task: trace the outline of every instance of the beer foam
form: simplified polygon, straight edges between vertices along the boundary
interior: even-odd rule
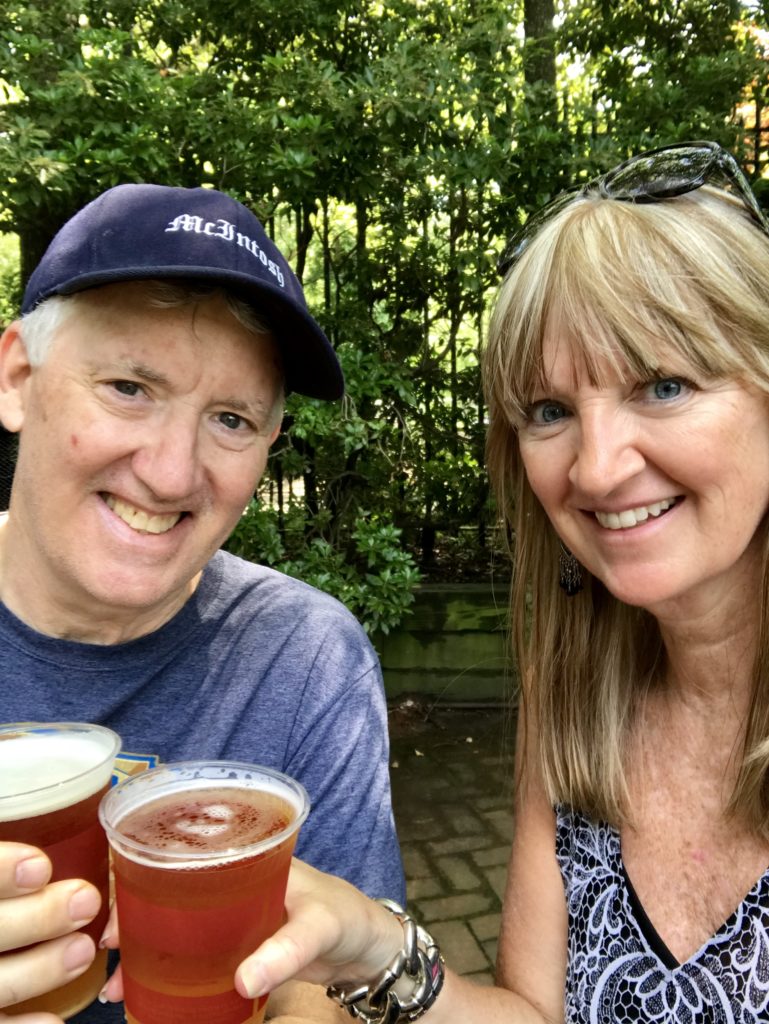
[[[123,854],[138,862],[163,867],[190,869],[223,865],[239,859],[247,849],[247,855],[261,852],[280,840],[297,818],[298,809],[287,793],[260,789],[244,789],[242,785],[227,785],[224,779],[202,789],[198,784],[156,798],[127,810],[116,824],[117,844]],[[120,843],[121,839],[128,840],[129,846]]]
[[[102,734],[42,732],[0,735],[0,821],[9,821],[34,816],[63,808],[88,797],[105,786],[111,777],[113,751],[107,744]]]

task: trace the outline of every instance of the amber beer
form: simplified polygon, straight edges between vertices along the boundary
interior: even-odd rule
[[[110,785],[113,763],[120,746],[119,736],[109,729],[84,723],[19,723],[0,725],[0,841],[20,842],[42,848],[52,861],[52,881],[74,878],[85,879],[97,887],[103,896],[100,914],[83,930],[98,943],[106,924],[109,910],[107,840],[98,819],[99,802]],[[100,951],[89,969],[70,983],[44,995],[4,1008],[9,1016],[34,1012],[50,1012],[64,1018],[72,1016],[96,998],[106,978],[106,951]]]
[[[287,876],[298,830],[310,807],[306,792],[295,780],[269,769],[235,762],[214,761],[171,764],[146,772],[115,787],[103,801],[100,812],[113,852],[126,1016],[130,1024],[259,1024],[263,1019],[265,999],[247,1000],[234,989],[236,966],[278,928],[282,920]]]

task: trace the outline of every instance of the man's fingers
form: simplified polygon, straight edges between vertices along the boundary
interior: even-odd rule
[[[101,898],[97,888],[83,881],[75,879],[49,884],[51,865],[49,859],[38,850],[25,844],[0,842],[0,1008],[6,1008],[64,985],[84,972],[94,959],[95,947],[91,938],[76,931],[92,920],[100,908]],[[0,1020],[20,1024],[60,1024],[59,1018],[49,1014],[36,1013],[11,1016],[0,1011]]]
[[[8,1008],[17,1003],[60,987],[82,974],[92,962],[95,954],[95,945],[89,937],[80,932],[38,944],[20,952],[6,953],[0,956],[0,1007]],[[12,1017],[13,1024],[26,1020],[26,1017]],[[39,1015],[31,1015],[32,1020]]]
[[[68,934],[89,923],[98,912],[101,904],[101,896],[95,887],[81,880],[67,880],[51,884],[37,892],[0,900],[0,952],[20,949],[26,946]]]
[[[40,850],[26,844],[3,842],[0,846],[0,899],[19,895],[42,888],[49,880],[51,875],[51,862]]]
[[[61,1024],[61,1018],[52,1014],[35,1012],[10,1016],[6,1014],[0,1009],[0,1022],[9,1022],[9,1024]]]

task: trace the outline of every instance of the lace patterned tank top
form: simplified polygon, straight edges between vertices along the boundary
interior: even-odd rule
[[[623,867],[618,831],[606,824],[598,824],[563,806],[556,807],[556,852],[565,887],[568,910],[568,958],[565,1003],[565,1024],[753,1024],[769,1022],[769,869],[721,927],[688,961],[679,964],[659,937],[641,906]]]

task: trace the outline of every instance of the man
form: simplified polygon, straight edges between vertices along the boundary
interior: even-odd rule
[[[342,396],[343,376],[330,343],[307,311],[300,284],[256,218],[243,206],[215,190],[125,184],[106,192],[74,216],[57,235],[27,284],[21,318],[0,338],[0,420],[21,437],[8,517],[0,529],[0,718],[7,720],[86,720],[109,725],[121,735],[125,752],[118,771],[129,772],[158,760],[222,758],[269,764],[302,781],[313,805],[300,837],[296,855],[324,870],[344,876],[371,894],[403,899],[403,878],[390,805],[385,708],[378,661],[360,626],[339,603],[298,581],[232,557],[220,550],[256,487],[280,425],[284,389],[327,400]],[[75,930],[96,913],[92,891],[75,881],[47,885],[47,864],[30,850],[0,844],[0,974],[0,1008],[56,986],[87,969],[94,946]],[[322,990],[306,987],[270,1001],[273,1013],[325,1020],[332,1012]],[[95,1003],[76,1018],[89,1023],[122,1019],[122,1009]]]

